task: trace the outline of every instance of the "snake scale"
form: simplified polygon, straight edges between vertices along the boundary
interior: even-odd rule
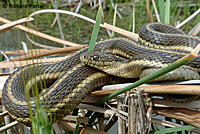
[[[141,74],[148,75],[149,73],[148,69],[157,69],[162,68],[182,57],[192,50],[200,41],[199,37],[186,35],[185,33],[171,26],[160,23],[148,23],[141,28],[139,40],[141,43],[125,38],[116,38],[104,40],[96,43],[96,46],[94,52],[90,53],[87,47],[77,52],[64,60],[53,63],[41,63],[24,66],[15,71],[7,80],[2,91],[2,101],[12,118],[26,125],[30,125],[31,122],[26,93],[31,94],[29,103],[34,114],[36,110],[36,105],[34,102],[34,92],[30,92],[37,89],[41,90],[39,96],[40,101],[43,107],[51,107],[47,112],[49,117],[51,112],[54,122],[61,119],[72,112],[87,95],[88,93],[97,88],[104,85],[125,82],[133,80],[129,78],[140,78]],[[199,62],[200,58],[196,58],[178,71],[187,72],[192,75],[187,75],[183,79],[199,79],[198,73],[200,66]],[[101,66],[110,65],[110,63],[114,65],[105,71],[105,67],[101,68]],[[109,72],[109,70],[115,69],[119,67],[117,73]],[[104,54],[101,58],[99,51]],[[100,58],[102,62],[97,62]],[[95,64],[98,64],[97,70],[96,68]],[[127,72],[132,75],[133,76],[127,75]],[[174,78],[177,79],[182,79],[181,75],[181,78]],[[145,72],[142,70],[148,70]],[[124,73],[124,76],[120,75]],[[119,78],[121,77],[125,77],[127,78]],[[92,65],[91,63],[96,63]]]

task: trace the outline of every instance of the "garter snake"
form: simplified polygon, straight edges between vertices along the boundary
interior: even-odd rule
[[[12,118],[27,125],[31,122],[26,93],[38,88],[45,89],[39,95],[40,101],[44,108],[50,106],[50,110],[46,110],[48,115],[52,114],[54,121],[59,120],[71,113],[72,110],[77,107],[80,102],[84,99],[87,94],[97,87],[109,84],[117,83],[126,81],[131,79],[122,79],[116,76],[109,75],[92,67],[87,66],[80,61],[80,56],[88,50],[84,48],[62,61],[54,63],[42,63],[34,64],[22,67],[14,72],[7,80],[2,91],[2,101]],[[132,59],[135,61],[136,67],[142,69],[139,67],[143,65],[143,69],[151,67],[162,67],[167,65],[185,55],[188,53],[187,49],[187,43],[183,44],[177,44],[172,47],[168,44],[163,47],[162,40],[158,37],[164,38],[170,33],[178,36],[177,37],[183,38],[198,44],[200,40],[196,37],[190,37],[186,35],[181,31],[174,28],[172,29],[165,25],[160,23],[149,23],[151,24],[144,25],[141,31],[145,31],[141,35],[139,39],[143,44],[137,42],[126,38],[114,38],[101,41],[96,44],[95,51],[104,51],[123,57],[127,60]],[[188,64],[194,71],[194,69],[198,70],[200,66],[199,62],[198,58]],[[34,114],[36,110],[36,105],[34,102],[34,97],[30,97],[30,105]],[[155,39],[161,42],[149,43],[150,41],[155,40],[151,38],[146,40],[144,39],[152,34],[156,32]],[[158,27],[168,34],[166,35],[162,33],[158,34]],[[189,45],[190,51],[195,47],[194,43]],[[149,30],[152,33],[148,33]],[[166,38],[170,40],[170,37]],[[46,84],[43,84],[45,80]],[[95,61],[95,56],[93,58]]]
[[[39,96],[41,104],[45,107],[49,107],[47,106],[50,105],[50,110],[46,111],[48,115],[52,114],[54,120],[60,120],[68,114],[70,114],[73,109],[77,107],[80,102],[84,99],[88,92],[98,87],[102,86],[106,84],[112,84],[122,82],[127,80],[116,77],[111,76],[90,67],[88,67],[81,63],[80,58],[80,54],[81,54],[89,49],[85,48],[72,55],[68,58],[59,62],[53,63],[42,63],[25,66],[17,70],[7,79],[2,92],[2,97],[3,103],[12,118],[26,125],[30,126],[30,114],[28,108],[28,104],[26,95],[26,91],[30,92],[32,88],[37,89],[42,87],[47,90],[42,91]],[[101,41],[96,45],[95,50],[101,50],[108,49],[108,47],[104,47],[105,45],[104,41]],[[30,98],[30,104],[34,114],[36,110],[36,105],[34,102],[33,97]],[[44,80],[47,86],[45,88]]]

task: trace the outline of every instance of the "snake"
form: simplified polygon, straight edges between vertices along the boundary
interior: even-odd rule
[[[54,122],[60,120],[72,112],[91,91],[105,85],[132,81],[135,78],[144,77],[141,75],[148,75],[153,69],[157,69],[165,67],[180,58],[191,52],[200,41],[198,37],[188,35],[172,26],[160,23],[149,23],[142,26],[139,36],[139,42],[128,38],[113,38],[104,40],[97,42],[93,52],[89,52],[87,47],[84,48],[61,61],[48,63],[38,63],[25,66],[18,69],[9,76],[4,85],[2,92],[2,101],[10,116],[14,119],[28,126],[32,125],[29,108],[35,116],[36,106],[35,100],[37,94],[39,95],[38,99],[42,105],[42,107],[46,109],[48,117],[52,116]],[[199,79],[198,72],[200,68],[199,59],[198,57],[176,72],[182,72],[179,78],[172,78],[168,75],[166,80],[185,79]],[[167,39],[168,43],[164,43],[163,38]],[[117,69],[114,74],[112,70],[116,70]],[[179,41],[183,38],[182,42]],[[181,75],[187,75],[184,77]]]

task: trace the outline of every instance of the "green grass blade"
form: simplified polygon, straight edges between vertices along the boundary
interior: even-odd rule
[[[101,20],[102,7],[100,6],[98,10],[97,17],[96,18],[96,22],[94,26],[93,31],[89,45],[89,46],[88,50],[91,51],[93,51],[95,47],[95,45],[97,38],[100,26]]]
[[[40,106],[37,111],[37,117],[42,124],[43,125],[47,125],[48,124],[48,120],[47,115],[45,109],[42,108],[42,106]],[[40,103],[40,105],[41,105],[41,104]]]
[[[180,59],[166,67],[156,72],[141,79],[128,86],[121,89],[105,97],[96,103],[96,105],[99,105],[109,100],[118,95],[127,91],[131,91],[130,90],[139,86],[145,83],[147,83],[152,80],[169,72],[176,69],[185,64],[191,61],[195,56],[193,55],[189,55],[187,56],[186,56]]]
[[[183,131],[192,129],[196,128],[196,127],[189,125],[185,126],[177,127],[173,128],[169,128],[158,130],[152,131],[151,134],[159,134],[172,133],[180,131]]]
[[[37,116],[32,118],[32,125],[33,133],[36,134],[53,134],[53,130],[52,123],[51,121],[48,121],[47,114],[45,110],[44,108],[43,110],[41,103],[37,109],[36,108],[37,114]]]
[[[160,15],[160,19],[162,23],[164,23],[165,17],[165,5],[164,0],[158,0],[159,4]]]
[[[113,10],[112,1],[113,0],[108,0],[109,8],[110,14],[111,14]]]
[[[79,134],[79,128],[80,122],[78,120],[76,123],[75,134]]]
[[[132,32],[133,32],[133,11],[131,11],[130,20],[129,27],[129,31]]]
[[[176,124],[181,124],[181,121],[176,119],[176,121],[175,119]],[[178,131],[177,134],[184,134],[180,131]],[[168,116],[168,118],[169,118],[169,117]]]
[[[165,13],[165,19],[164,23],[166,24],[170,24],[170,0],[166,0]]]
[[[113,26],[115,26],[116,22],[116,17],[117,7],[117,3],[115,6],[114,16],[113,21]],[[115,35],[115,32],[113,30],[112,32],[112,37],[116,36]]]
[[[80,122],[78,120],[76,123],[75,134],[79,134],[79,128]],[[80,109],[75,108],[77,109],[74,109],[72,114],[73,116],[77,116],[78,114],[78,110]],[[72,133],[73,133],[73,132],[72,131]]]

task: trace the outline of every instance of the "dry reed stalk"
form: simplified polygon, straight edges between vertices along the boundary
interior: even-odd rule
[[[146,112],[146,119],[149,123],[147,133],[149,134],[151,129],[152,119],[152,108],[153,106],[151,98],[150,99],[149,94],[145,93],[144,93],[147,105],[146,103],[147,107],[145,108],[147,109]]]
[[[80,46],[80,44],[78,44],[67,41],[54,37],[40,32],[26,27],[21,25],[16,25],[18,26],[13,26],[15,27],[22,30],[35,35],[49,40],[62,44],[65,44],[71,46]],[[6,23],[10,23],[13,21],[10,21],[4,18],[0,17],[0,21]]]
[[[76,7],[75,13],[78,13],[80,9],[83,4],[83,2],[84,1],[80,0],[77,6]]]
[[[39,59],[29,60],[24,61],[26,60],[20,61],[16,61],[12,62],[14,61],[6,62],[0,62],[0,68],[6,68],[15,67],[19,67],[24,66],[30,64],[42,62],[53,62],[60,61],[64,59],[66,59],[67,56],[63,57],[55,58]]]
[[[53,128],[55,132],[55,134],[62,134],[62,132],[58,124],[59,123],[54,123],[53,126]]]
[[[94,24],[96,23],[96,21],[85,16],[72,12],[64,10],[49,9],[42,9],[44,10],[39,10],[35,12],[34,12],[28,16],[31,17],[32,17],[39,14],[46,13],[59,13],[71,15],[85,20]],[[102,24],[99,25],[102,26]]]
[[[106,132],[117,122],[118,118],[117,116],[113,115],[112,115],[106,124],[104,128],[105,133]]]
[[[87,110],[96,112],[103,113],[108,115],[112,115],[116,113],[115,112],[114,110],[107,109],[109,108],[104,108],[91,105],[80,103],[82,104],[79,104],[78,108],[83,109],[87,109]]]
[[[150,10],[149,4],[149,0],[146,0],[146,5],[147,15],[150,22],[153,22],[153,19],[152,14]]]
[[[152,123],[158,124],[163,126],[172,127],[178,127],[182,126],[182,125],[171,122],[159,119],[155,118],[152,118]]]
[[[152,119],[152,123],[157,124],[168,127],[173,127],[171,128],[176,127],[180,127],[184,125],[182,125],[171,122],[159,119],[153,118]],[[189,130],[186,130],[192,132],[200,133],[199,129],[193,129]]]
[[[128,99],[128,107],[129,105],[128,110],[128,133],[131,134],[136,134],[136,130],[137,130],[136,126],[137,122],[136,124],[137,120],[136,115],[136,108],[135,97],[131,96],[129,96]]]
[[[176,28],[180,28],[181,27],[190,21],[199,14],[200,14],[200,9],[199,9],[190,16],[182,22],[176,26]]]
[[[8,115],[8,111],[3,111],[5,112],[0,113],[0,117],[3,117]]]
[[[5,126],[0,128],[0,132],[7,130],[7,134],[12,134],[14,130],[13,129],[12,127],[18,124],[18,123],[16,120],[15,123],[12,123],[12,117],[11,119],[10,115],[7,115],[5,116],[4,117]],[[2,105],[3,107],[3,112],[6,112],[7,111],[5,107]],[[12,129],[9,129],[10,128]]]
[[[10,59],[10,60],[15,61],[28,60],[34,58],[39,58],[44,56],[48,56],[50,55],[62,53],[67,52],[76,51],[84,47],[86,45],[81,45],[83,46],[76,46],[63,48],[59,48],[50,50],[42,51],[38,53],[32,53],[28,54],[15,58]],[[1,61],[4,62],[6,61]]]
[[[109,134],[109,133],[99,130],[94,129],[89,127],[84,127],[83,130],[83,132],[79,134]]]
[[[133,33],[120,28],[112,26],[112,25],[105,23],[103,25],[104,29],[105,28],[113,31],[120,34],[133,39],[137,41],[138,39],[138,34]]]
[[[113,113],[117,114],[115,115],[121,118],[122,120],[127,121],[128,113],[124,110],[127,108],[123,107],[126,105],[123,103],[125,105],[121,105],[121,110],[117,109],[119,108],[111,107],[111,106],[106,103],[104,104],[107,104],[108,107],[113,111],[115,112]],[[118,106],[118,103],[117,104]]]
[[[152,86],[141,87],[142,92],[148,93],[163,94],[187,94],[196,95],[200,95],[199,87],[200,87],[199,85],[150,85]]]
[[[200,30],[200,22],[198,22],[194,27],[188,34],[191,35],[195,35],[199,34]]]
[[[66,121],[78,121],[83,123],[88,124],[89,120],[89,118],[87,117],[83,117],[77,116],[67,115],[66,117],[61,120]]]
[[[106,31],[109,37],[111,38],[112,36],[112,32],[111,34],[110,30],[106,29]]]
[[[143,95],[139,89],[137,88],[135,92],[138,99],[138,109],[139,107],[138,113],[139,121],[137,127],[138,125],[138,129],[139,133],[147,133],[148,129],[150,132],[150,127],[151,126],[147,127],[148,126],[147,113],[147,107],[145,99],[143,96]]]
[[[10,56],[20,56],[25,54],[24,51],[25,50],[16,50],[12,51],[4,51],[5,55]],[[42,51],[46,51],[48,49],[31,49],[33,50],[28,50],[28,53],[37,53]],[[0,53],[0,56],[4,56],[4,55]]]
[[[152,112],[152,106],[153,106],[151,98],[148,96],[150,95],[145,93],[144,96],[145,94],[146,101],[148,108],[147,107],[147,112],[146,116],[148,121],[151,122],[151,120],[152,116],[151,118]]]
[[[200,128],[200,112],[195,110],[193,110],[182,108],[159,108],[155,107],[153,110],[153,113],[161,115],[172,118],[176,119],[181,120],[196,127]]]
[[[50,27],[51,28],[55,25],[57,18],[57,17],[56,15]]]
[[[133,9],[132,10],[133,15],[132,13],[133,17],[133,21],[132,24],[133,22],[132,27],[132,32],[135,33],[135,0],[133,0],[132,5]]]
[[[11,29],[12,28],[17,25],[27,22],[34,20],[32,17],[28,17],[30,18],[24,18],[11,22],[0,26],[0,32],[4,32]]]
[[[141,92],[146,93],[163,94],[185,94],[200,95],[199,87],[200,87],[199,85],[181,85],[171,84],[169,85],[146,85],[140,86],[140,88]],[[89,95],[94,96],[103,96],[108,95],[129,85],[130,84],[118,84],[120,85],[107,86],[103,87],[103,90],[95,91],[90,93]],[[116,89],[117,86],[120,88]]]
[[[126,123],[118,114],[118,133],[121,134],[126,134]],[[122,103],[123,99],[124,98],[120,97],[122,95],[119,95],[117,101],[117,107],[118,111],[123,111],[123,105],[125,104]]]
[[[198,100],[193,101],[184,103],[177,103],[169,100],[159,99],[152,99],[153,105],[155,107],[167,107],[182,108],[190,108],[188,109],[196,108],[196,109],[200,108],[200,101]]]
[[[120,14],[118,10],[116,10],[116,13],[120,19],[123,19],[122,15]],[[114,0],[111,0],[111,4],[113,9],[115,9],[115,5],[113,1]]]
[[[0,133],[6,130],[8,131],[6,132],[9,134],[14,134],[10,131],[7,130],[9,129],[17,125],[18,124],[20,124],[16,121],[15,121],[13,122],[12,122],[6,125],[1,127],[0,129]]]
[[[61,23],[60,18],[60,17],[59,13],[56,13],[56,17],[55,20],[57,20],[60,33],[62,41],[63,40],[65,40],[63,32]],[[54,9],[58,9],[58,1],[56,0],[55,2],[52,0],[51,0],[52,6],[53,4]],[[63,47],[66,47],[65,43],[64,45],[63,43]]]
[[[99,129],[100,130],[104,131],[104,117],[101,113],[99,117],[98,115],[98,119]]]
[[[160,19],[158,11],[154,0],[152,0],[152,2],[154,9],[156,17],[158,22],[160,22]]]

